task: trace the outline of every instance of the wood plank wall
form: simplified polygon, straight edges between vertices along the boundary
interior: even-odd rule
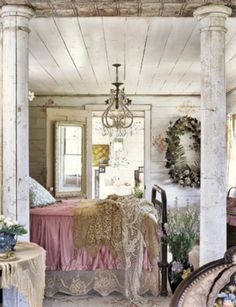
[[[38,97],[31,103],[30,112],[30,175],[44,185],[46,184],[46,147],[45,143],[46,137],[46,132],[45,128],[46,118],[45,109],[49,104],[51,106],[80,107],[86,104],[104,104],[105,97],[66,97],[60,96],[56,97]],[[152,132],[151,135],[152,139],[161,134],[165,137],[165,133],[170,121],[176,121],[180,116],[189,115],[199,118],[200,114],[200,96],[164,96],[160,97],[154,96],[137,96],[131,97],[134,104],[152,104],[151,127]],[[167,190],[168,205],[174,205],[175,198],[178,196],[179,204],[185,206],[187,199],[190,203],[199,203],[200,197],[200,190],[192,188],[183,188],[177,185],[172,184],[168,176],[168,171],[165,167],[165,152],[158,152],[152,145],[151,158],[151,185],[158,184]]]
[[[30,175],[43,185],[46,186],[46,107],[30,107],[29,110],[29,161]]]

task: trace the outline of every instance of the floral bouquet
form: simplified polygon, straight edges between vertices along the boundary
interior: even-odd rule
[[[188,258],[188,254],[196,243],[199,237],[199,215],[198,211],[196,207],[189,207],[188,203],[186,208],[178,208],[176,200],[175,208],[169,210],[168,215],[168,222],[165,226],[166,233],[167,237],[167,242],[169,246],[169,250],[172,254],[173,260],[170,264],[168,270],[168,276],[172,292],[174,292],[179,283],[189,275],[193,270],[193,265],[189,262]]]
[[[196,243],[199,238],[199,213],[196,207],[190,207],[188,203],[186,208],[178,208],[177,204],[177,200],[176,198],[175,207],[168,211],[168,222],[165,226],[167,237],[167,241],[169,248],[169,250],[172,254],[174,258],[181,262],[188,256],[188,254]]]
[[[27,231],[24,227],[24,226],[20,224],[15,220],[10,217],[4,217],[4,215],[0,215],[0,233],[4,233],[14,235],[22,235],[27,233]]]
[[[231,275],[229,283],[228,283],[222,288],[218,294],[214,304],[213,306],[216,307],[232,307],[236,306],[236,277],[235,273],[232,275]]]

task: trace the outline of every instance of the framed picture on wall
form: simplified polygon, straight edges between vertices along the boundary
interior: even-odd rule
[[[93,166],[108,165],[109,157],[109,145],[105,144],[96,144],[92,145],[92,164]]]

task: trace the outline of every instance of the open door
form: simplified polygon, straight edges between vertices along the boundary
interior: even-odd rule
[[[144,123],[144,165],[140,165],[137,169],[139,176],[143,176],[142,180],[144,180],[144,195],[147,200],[151,200],[151,105],[132,105],[128,108],[132,111],[133,114],[138,114],[143,113]],[[94,114],[101,112],[102,112],[106,109],[106,105],[87,105],[86,104],[85,109],[92,112]],[[92,175],[95,175],[95,185],[96,187],[96,177],[98,182],[99,178],[99,168],[96,173]],[[100,167],[100,174],[104,174],[101,172],[104,172],[104,168]],[[96,188],[95,186],[95,196],[97,193],[98,195]],[[137,149],[137,156],[138,154],[139,153]]]

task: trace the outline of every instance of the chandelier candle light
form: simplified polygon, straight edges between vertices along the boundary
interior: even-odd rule
[[[116,82],[112,83],[115,87],[115,89],[111,89],[110,94],[110,98],[105,101],[106,105],[108,105],[107,109],[106,109],[102,115],[102,123],[105,128],[109,129],[116,128],[119,135],[124,136],[127,128],[131,127],[133,120],[133,115],[130,111],[127,106],[131,104],[131,99],[127,98],[124,91],[124,88],[120,89],[120,86],[124,84],[118,81],[118,68],[122,64],[112,64],[116,69]]]

